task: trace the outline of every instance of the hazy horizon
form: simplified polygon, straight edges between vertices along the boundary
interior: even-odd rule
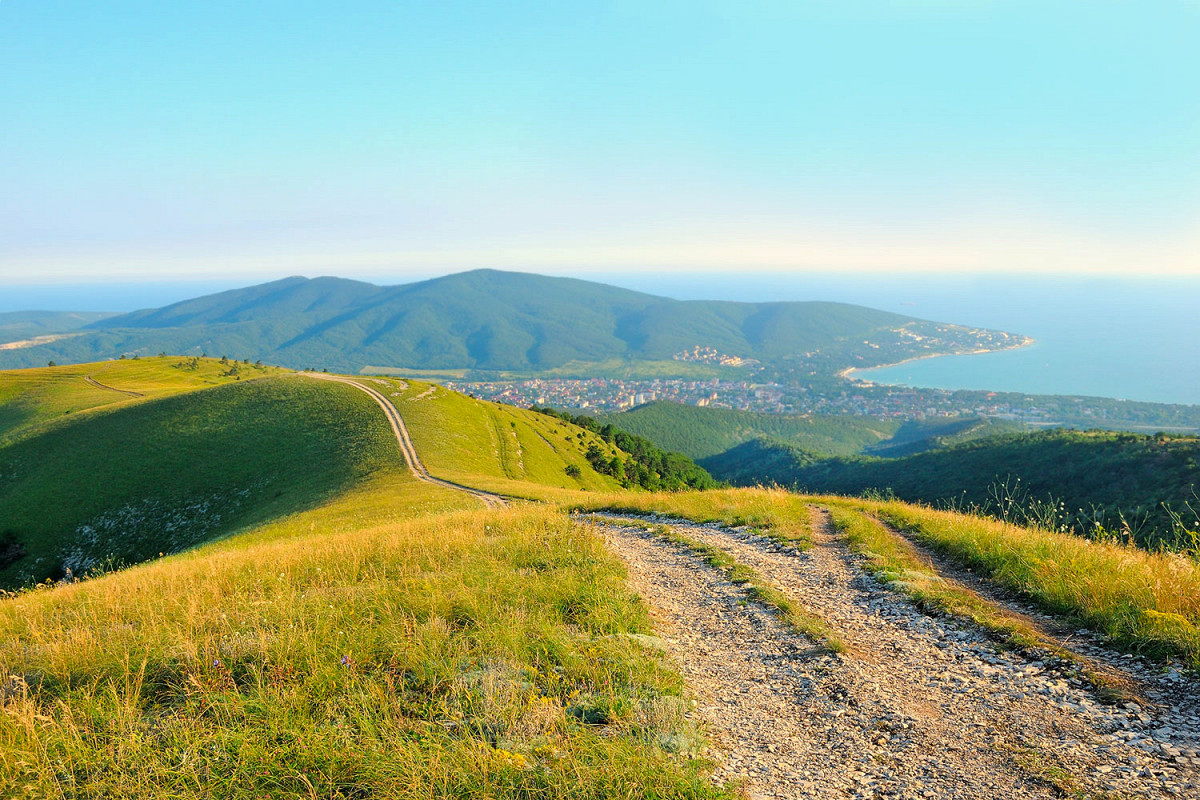
[[[585,8],[549,3],[399,5],[367,1],[350,10],[316,3],[127,4],[116,7],[55,3],[0,4],[0,165],[0,284],[37,280],[241,280],[333,270],[367,276],[455,271],[476,266],[600,275],[650,266],[678,274],[697,269],[766,272],[1172,274],[1200,273],[1200,6],[1180,0],[1152,4],[911,2],[884,4],[815,1],[796,3],[612,3]]]

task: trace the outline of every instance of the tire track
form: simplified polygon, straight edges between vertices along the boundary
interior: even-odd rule
[[[693,557],[649,533],[603,524],[609,545],[627,561],[633,586],[657,612],[671,651],[701,704],[698,713],[712,733],[722,759],[717,778],[744,777],[752,796],[778,798],[855,797],[951,798],[1124,797],[1200,797],[1200,760],[1196,756],[1200,721],[1179,709],[1153,709],[1131,703],[1120,707],[1098,704],[1087,686],[1055,663],[1001,650],[970,624],[926,614],[861,571],[822,513],[814,516],[814,548],[798,555],[751,531],[647,517],[727,553],[799,599],[847,642],[850,654],[806,654],[809,645],[761,610],[739,606],[731,589]]]
[[[122,390],[96,381],[91,375],[84,376],[84,380],[91,385],[98,388],[119,393],[130,397],[139,398],[146,396],[141,393],[129,390]]]

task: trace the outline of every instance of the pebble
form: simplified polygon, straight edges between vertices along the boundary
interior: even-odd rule
[[[724,550],[830,624],[852,649],[846,656],[819,651],[792,631],[691,553],[643,531],[604,525],[608,544],[627,561],[632,587],[656,610],[662,636],[698,702],[691,715],[706,728],[717,783],[743,778],[751,797],[810,798],[838,796],[934,798],[1032,798],[1058,795],[1047,775],[1067,775],[1080,793],[1107,793],[1125,797],[1200,797],[1200,693],[1195,679],[1177,671],[1162,672],[1136,658],[1106,650],[1087,631],[1071,635],[1076,649],[1142,684],[1150,704],[1128,701],[1116,706],[1100,704],[1068,664],[999,650],[977,630],[955,619],[929,616],[858,569],[858,562],[816,517],[816,546],[801,553],[744,529],[649,518]],[[1016,612],[1047,619],[1014,605]]]

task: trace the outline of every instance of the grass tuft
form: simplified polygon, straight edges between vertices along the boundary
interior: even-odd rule
[[[0,674],[18,676],[4,689],[0,719],[0,796],[74,796],[435,797],[456,796],[596,798],[618,796],[709,798],[733,796],[704,782],[704,763],[681,756],[699,741],[685,715],[682,681],[661,652],[641,641],[651,631],[646,610],[625,587],[621,567],[595,535],[549,508],[455,512],[379,524],[360,519],[336,531],[324,510],[299,515],[284,527],[312,534],[262,533],[82,583],[0,601]]]
[[[824,620],[808,611],[787,593],[769,584],[756,570],[738,561],[726,551],[684,534],[667,525],[658,524],[648,527],[641,521],[604,520],[648,530],[660,538],[682,547],[700,556],[707,565],[723,573],[730,582],[741,587],[747,597],[774,611],[789,628],[832,652],[841,653],[846,651],[845,643],[835,634]]]

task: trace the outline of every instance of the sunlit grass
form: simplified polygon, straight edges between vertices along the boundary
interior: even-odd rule
[[[811,546],[811,536],[809,510],[803,497],[781,489],[725,489],[719,490],[676,492],[627,492],[570,496],[560,495],[552,499],[573,510],[588,511],[606,510],[625,513],[658,514],[701,522],[716,522],[730,526],[746,526],[758,529],[778,543],[803,549]]]
[[[0,443],[33,434],[46,425],[92,409],[134,403],[138,401],[237,381],[237,377],[226,375],[231,366],[212,358],[193,360],[177,356],[118,360],[76,365],[0,371]],[[239,365],[241,380],[282,374],[286,371],[274,367]],[[88,376],[107,386],[144,395],[138,398],[92,385],[84,379]]]
[[[9,678],[0,723],[0,796],[507,797],[724,797],[704,784],[699,766],[670,752],[695,748],[696,736],[685,719],[681,680],[661,654],[637,640],[650,629],[646,612],[624,585],[620,567],[595,536],[548,507],[446,513],[378,524],[347,524],[347,507],[335,504],[246,537],[94,580],[0,601],[0,668]]]
[[[1200,668],[1200,572],[1195,562],[1177,554],[1148,552],[1133,546],[1092,542],[1072,535],[1016,526],[996,521],[894,502],[859,504],[943,554],[1033,601],[1050,613],[1067,617],[1110,637],[1119,646],[1160,659],[1174,656],[1193,668]]]
[[[616,481],[595,471],[584,457],[589,445],[595,444],[610,457],[618,452],[593,433],[532,411],[477,400],[433,385],[410,381],[406,389],[394,388],[386,393],[400,412],[424,464],[436,477],[492,491],[521,494],[521,484],[560,489],[613,490],[620,488]],[[565,470],[570,464],[579,469],[579,477],[569,476]]]

